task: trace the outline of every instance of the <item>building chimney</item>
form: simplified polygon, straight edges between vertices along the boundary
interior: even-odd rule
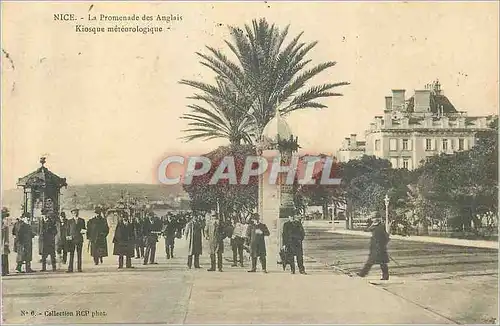
[[[357,140],[356,138],[357,134],[351,134],[350,137],[350,142],[351,148],[356,148],[357,146]]]
[[[350,146],[350,138],[348,137],[346,137],[343,142],[342,147],[344,149],[348,149]]]
[[[431,91],[429,90],[415,90],[414,101],[414,112],[430,112],[430,97]]]
[[[391,111],[387,110],[385,110],[384,113],[384,127],[387,128],[393,127],[392,126],[392,116]]]
[[[382,127],[382,118],[384,117],[380,116],[375,116],[375,125],[376,129],[381,129]]]
[[[400,90],[394,89],[392,91],[393,96],[392,97],[392,110],[395,111],[400,110],[404,110],[405,98],[405,90],[403,89],[398,89]]]
[[[386,96],[385,99],[385,110],[392,110],[392,97],[390,96]]]

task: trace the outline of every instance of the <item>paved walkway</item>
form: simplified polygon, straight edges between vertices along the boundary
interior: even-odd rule
[[[398,323],[452,323],[448,319],[374,286],[362,279],[347,277],[309,260],[305,263],[310,275],[293,275],[280,269],[273,260],[273,246],[271,238],[268,244],[269,273],[247,273],[247,268],[230,267],[230,262],[224,261],[224,272],[207,272],[208,256],[204,254],[201,261],[203,270],[186,270],[186,243],[182,239],[176,243],[176,259],[166,261],[164,257],[163,241],[159,241],[157,254],[159,265],[142,265],[134,259],[135,269],[118,271],[116,267],[116,257],[107,257],[103,265],[93,266],[87,256],[84,265],[84,273],[37,273],[29,275],[13,275],[2,280],[4,323],[40,324],[53,323],[174,323],[178,324],[279,323],[295,324],[302,323],[375,323],[387,324]],[[73,312],[72,316],[54,316],[53,311],[62,313]],[[87,316],[76,316],[76,311],[89,311]],[[229,246],[227,246],[226,256],[230,256]],[[33,265],[38,269],[38,262]]]
[[[474,240],[461,239],[449,238],[433,237],[425,236],[409,236],[391,235],[391,239],[396,239],[408,241],[443,244],[450,245],[466,247],[482,248],[491,249],[499,249],[499,245],[498,241]],[[356,235],[371,237],[371,233],[369,232],[353,230],[348,230],[340,227],[337,223],[329,232],[341,234]],[[328,225],[331,227],[331,225],[328,221],[305,221],[304,223],[310,226],[326,227],[324,226]]]

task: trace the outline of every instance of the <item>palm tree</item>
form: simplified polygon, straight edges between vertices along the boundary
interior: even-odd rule
[[[260,138],[264,127],[275,115],[276,110],[285,115],[297,110],[312,108],[327,108],[317,100],[323,98],[343,95],[333,91],[337,87],[350,84],[345,82],[323,84],[305,88],[307,83],[315,76],[336,64],[332,61],[322,63],[307,69],[310,59],[306,59],[306,55],[316,46],[317,42],[307,43],[300,42],[301,32],[288,45],[284,45],[289,27],[281,31],[275,25],[271,25],[264,19],[252,20],[252,26],[245,25],[244,30],[234,27],[230,27],[232,42],[224,41],[238,61],[232,61],[222,51],[206,46],[210,54],[196,53],[201,59],[200,63],[216,73],[217,86],[190,80],[181,80],[180,83],[190,86],[201,92],[190,97],[208,104],[209,108],[198,105],[189,105],[193,112],[185,115],[181,118],[188,120],[190,128],[184,131],[190,134],[184,138],[188,140],[201,139],[226,138],[232,143],[252,143]]]

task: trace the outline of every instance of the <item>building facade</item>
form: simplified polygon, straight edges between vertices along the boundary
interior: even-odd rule
[[[350,160],[359,158],[365,154],[366,141],[357,141],[357,134],[351,134],[350,137],[346,137],[343,141],[342,146],[338,151],[336,156],[339,162],[346,162]]]
[[[494,116],[482,116],[470,117],[464,112],[459,112],[442,92],[440,83],[437,81],[428,85],[422,90],[416,90],[413,96],[406,100],[405,95],[405,90],[392,90],[392,96],[386,97],[384,115],[376,116],[365,134],[365,143],[356,140],[356,135],[346,138],[338,154],[339,160],[344,162],[364,155],[372,155],[389,160],[394,168],[404,168],[411,170],[424,163],[427,157],[443,153],[450,154],[459,151],[464,151],[473,147],[475,143],[476,133],[487,129]]]

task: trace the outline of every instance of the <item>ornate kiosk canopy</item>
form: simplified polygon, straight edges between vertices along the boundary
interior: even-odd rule
[[[45,167],[46,157],[41,157],[40,162],[41,166],[35,171],[23,177],[18,179],[17,186],[23,188],[24,194],[23,213],[28,214],[31,221],[36,223],[40,217],[43,210],[50,216],[58,215],[60,206],[60,189],[67,186],[66,178],[62,178],[55,174]]]

